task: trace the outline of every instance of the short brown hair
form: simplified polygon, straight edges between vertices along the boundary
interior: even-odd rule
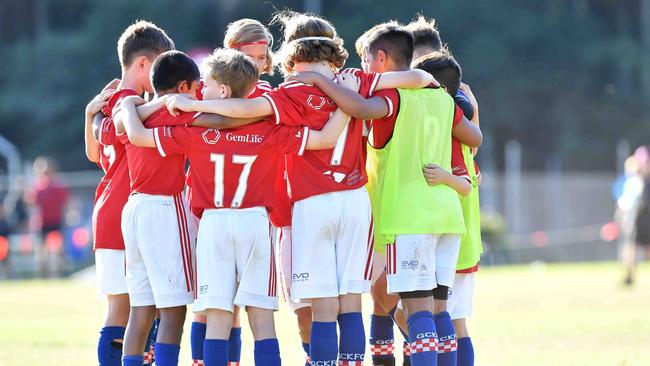
[[[284,74],[292,72],[296,62],[304,62],[310,63],[326,61],[338,69],[342,68],[348,57],[348,53],[343,46],[343,41],[338,35],[333,25],[325,19],[312,14],[304,14],[291,11],[276,12],[272,23],[280,23],[284,31],[283,43],[278,53]],[[322,37],[326,39],[303,39],[306,37]]]
[[[268,46],[266,55],[268,63],[264,70],[267,74],[272,75],[274,70],[273,59],[273,54],[271,51],[273,44],[273,37],[267,27],[257,20],[247,18],[243,18],[229,24],[226,31],[223,46],[229,48],[238,49],[237,44],[262,41],[267,42]]]
[[[372,32],[367,35],[364,42],[366,51],[374,56],[381,50],[397,65],[404,67],[409,68],[412,61],[414,46],[412,33],[396,22],[388,22],[374,27]]]
[[[233,97],[238,98],[246,97],[250,91],[254,88],[259,78],[257,66],[251,58],[239,51],[231,49],[217,49],[204,61],[203,66],[204,77],[210,77],[221,84],[228,85],[231,89]]]
[[[421,69],[431,74],[442,86],[446,87],[447,91],[452,97],[456,95],[460,86],[462,75],[462,71],[460,66],[448,50],[444,49],[441,51],[437,51],[423,56],[413,62],[413,67],[417,69]]]
[[[413,33],[414,41],[414,48],[423,47],[427,47],[431,48],[435,51],[440,51],[443,47],[442,41],[436,24],[435,19],[428,19],[422,15],[418,15],[417,18],[407,25],[406,28]]]
[[[393,20],[394,21],[389,21],[384,23],[378,24],[369,29],[365,32],[356,40],[355,44],[355,48],[358,55],[362,60],[368,47],[368,41],[371,36],[378,31],[383,28],[387,26],[395,26],[399,27],[400,25],[398,22]]]
[[[137,56],[145,55],[152,61],[160,54],[166,51],[175,49],[174,43],[165,32],[154,24],[143,20],[138,20],[127,28],[120,37],[117,44],[117,48],[120,62],[123,67],[129,67]]]

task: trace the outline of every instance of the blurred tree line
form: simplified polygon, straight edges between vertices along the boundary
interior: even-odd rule
[[[436,19],[444,42],[448,43],[464,69],[464,81],[470,84],[479,99],[481,120],[497,168],[502,168],[503,146],[507,140],[516,139],[522,141],[524,169],[611,170],[615,165],[615,143],[624,137],[634,145],[649,142],[648,109],[642,102],[650,97],[650,0],[555,0],[533,1],[504,0],[408,1],[374,0],[276,0],[266,1],[244,0],[141,0],[92,1],[88,0],[0,0],[0,57],[2,64],[0,75],[0,134],[17,144],[25,159],[44,153],[58,158],[63,169],[89,169],[83,150],[83,111],[86,103],[108,80],[121,74],[115,44],[123,29],[136,19],[151,20],[166,30],[180,50],[220,46],[227,23],[242,17],[256,18],[268,24],[275,9],[316,10],[332,21],[343,38],[351,55],[347,66],[358,67],[359,61],[354,51],[354,41],[365,30],[377,23],[392,19],[408,23],[417,12]],[[278,45],[280,41],[279,29],[272,27]]]

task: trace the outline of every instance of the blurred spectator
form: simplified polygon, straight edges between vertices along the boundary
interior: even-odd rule
[[[634,281],[637,257],[636,250],[638,246],[644,250],[644,259],[650,259],[650,147],[641,145],[626,161],[625,166],[626,177],[623,186],[622,194],[617,201],[617,219],[620,225],[622,234],[622,259],[625,269],[625,275],[624,284],[631,285]]]
[[[63,247],[63,235],[62,230],[64,222],[65,210],[68,200],[68,190],[57,180],[55,163],[51,159],[44,157],[39,157],[34,161],[33,168],[35,177],[33,186],[26,194],[25,201],[30,204],[36,209],[34,226],[36,230],[40,232],[41,244],[37,254],[41,272],[44,277],[47,273],[47,266],[52,261],[54,265],[54,275],[60,276],[65,265],[65,259]]]

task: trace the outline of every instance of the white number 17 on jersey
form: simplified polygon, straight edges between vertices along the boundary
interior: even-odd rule
[[[247,181],[253,164],[256,159],[256,155],[251,156],[241,155],[232,155],[232,164],[242,164],[244,166],[240,175],[238,185],[234,194],[230,207],[233,208],[237,208],[241,207],[247,188]],[[224,207],[224,185],[225,155],[222,154],[210,153],[210,159],[215,165],[215,170],[214,179],[215,183],[214,194],[214,201],[215,207],[219,208]]]

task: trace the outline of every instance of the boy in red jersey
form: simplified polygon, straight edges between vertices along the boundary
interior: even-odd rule
[[[124,245],[120,223],[121,214],[129,193],[129,178],[124,146],[120,142],[110,138],[112,127],[111,117],[115,107],[119,105],[124,96],[139,94],[152,91],[149,73],[153,60],[161,53],[174,48],[174,43],[162,30],[150,22],[139,21],[126,28],[118,42],[118,54],[122,70],[121,80],[118,85],[111,83],[109,88],[117,88],[117,92],[113,93],[102,108],[103,119],[94,119],[102,124],[93,126],[93,113],[87,113],[85,133],[86,149],[88,159],[99,164],[105,174],[96,191],[95,202],[92,219],[95,254],[97,267],[97,285],[99,295],[107,295],[108,309],[104,326],[101,331],[98,346],[98,363],[103,366],[121,365],[122,341],[129,314],[129,300],[124,269]]]
[[[336,112],[321,131],[312,131],[307,127],[276,126],[273,122],[267,121],[233,129],[170,128],[146,130],[139,124],[133,109],[126,129],[132,141],[145,146],[155,146],[162,156],[188,155],[193,171],[192,187],[194,211],[202,215],[197,247],[199,292],[194,311],[207,312],[208,325],[203,358],[205,365],[225,365],[228,360],[228,337],[232,323],[232,312],[235,305],[246,306],[255,339],[255,364],[260,365],[280,365],[279,350],[273,324],[273,311],[277,309],[275,264],[266,209],[274,206],[273,182],[279,155],[286,153],[302,155],[305,150],[332,147],[348,119],[342,112]],[[217,50],[206,62],[204,77],[204,99],[246,96],[254,86],[258,74],[252,60],[240,52],[228,50]]]
[[[274,68],[272,58],[271,48],[273,43],[273,37],[268,29],[257,20],[245,18],[228,24],[223,42],[224,47],[240,51],[253,59],[257,67],[259,75],[266,74],[273,75]],[[196,313],[191,328],[191,351],[194,364],[201,364],[203,360],[203,346],[206,330],[206,316]],[[235,306],[233,325],[229,339],[229,366],[237,366],[240,360],[241,352],[241,328],[239,312],[239,308]],[[271,83],[260,78],[257,82],[255,88],[248,98],[256,98],[273,89]],[[191,186],[191,166],[188,175],[188,186]],[[202,95],[197,97],[202,100]]]
[[[413,39],[409,33],[400,28],[398,24],[392,22],[377,26],[372,29],[362,36],[358,42],[358,51],[364,62],[364,68],[373,71],[400,70],[408,69],[411,59]],[[399,110],[399,98],[396,91],[392,90],[383,91],[376,93],[376,97],[364,100],[350,93],[338,93],[341,89],[320,76],[312,73],[294,76],[294,79],[317,84],[338,102],[342,104],[351,103],[350,108],[357,108],[365,111],[364,118],[371,119],[385,117],[384,120],[374,120],[369,140],[372,146],[382,146],[392,135],[392,128]],[[375,311],[371,323],[371,342],[373,354],[373,362],[377,365],[394,365],[394,359],[392,355],[393,344],[392,329],[392,321],[382,314],[394,307],[399,299],[397,296],[386,294],[386,289],[379,291],[380,286],[373,286],[373,297],[375,301]],[[471,143],[480,143],[480,132],[471,125],[468,120],[459,121],[460,123],[454,128],[453,133],[465,138]],[[379,273],[384,269],[381,265]],[[377,285],[385,282],[378,281]],[[358,102],[359,106],[354,105]]]
[[[158,307],[160,314],[160,322],[155,345],[156,363],[162,365],[174,365],[178,363],[179,347],[186,310],[185,305],[193,301],[193,231],[188,220],[189,212],[183,198],[185,158],[181,156],[163,160],[154,149],[146,149],[130,144],[126,135],[121,134],[124,111],[120,109],[113,118],[117,137],[125,146],[129,169],[131,193],[122,215],[122,228],[125,244],[127,285],[131,303],[131,312],[124,341],[123,365],[137,365],[143,362],[138,350],[144,347],[150,324]],[[179,51],[169,51],[160,55],[153,63],[151,78],[157,97],[170,93],[195,93],[199,83],[199,70],[188,56]],[[163,108],[150,115],[146,123],[152,127],[165,125],[190,123],[195,117],[190,114],[182,114],[173,119]]]
[[[291,300],[309,299],[312,305],[312,324],[310,348],[311,363],[326,365],[337,363],[337,357],[342,363],[353,365],[362,364],[365,351],[365,336],[361,314],[361,294],[369,290],[371,243],[370,207],[367,193],[364,187],[366,180],[362,154],[362,124],[353,122],[344,131],[333,149],[305,152],[304,156],[287,155],[287,171],[291,200],[294,204],[292,218],[292,273]],[[174,96],[168,100],[168,108],[173,113],[178,109],[218,113],[232,117],[255,117],[271,115],[276,123],[291,125],[307,124],[311,128],[320,129],[337,106],[317,87],[289,81],[261,98],[199,101]],[[315,70],[332,79],[345,62],[347,54],[333,26],[322,18],[289,12],[276,17],[285,25],[284,45],[280,51],[284,72]],[[420,87],[428,84],[434,79],[429,75],[415,70],[402,73],[385,74],[376,79],[375,90],[384,87]],[[340,353],[337,337],[337,319],[341,330]]]

